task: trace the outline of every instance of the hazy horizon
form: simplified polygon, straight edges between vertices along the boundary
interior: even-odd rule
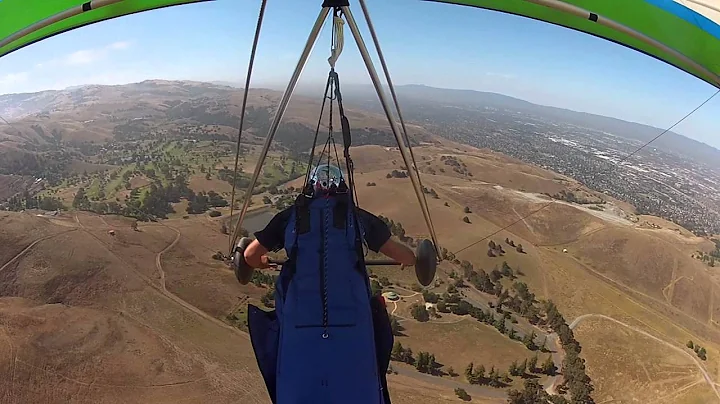
[[[77,88],[97,85],[102,86],[125,85],[139,83],[145,81],[189,81],[206,83],[220,85],[228,85],[239,89],[243,88],[244,83],[224,80],[204,80],[176,78],[168,78],[156,77],[142,80],[111,84],[92,83],[80,84],[57,89],[51,89],[20,93],[12,93],[0,94],[0,97],[8,95],[27,94],[39,93],[46,91],[68,91]],[[644,123],[625,119],[619,117],[600,114],[592,111],[586,111],[565,107],[561,107],[533,102],[523,98],[498,92],[476,90],[465,88],[454,88],[433,86],[421,83],[408,83],[395,86],[399,87],[419,86],[443,90],[460,91],[471,91],[481,93],[491,93],[513,98],[523,101],[530,102],[536,105],[558,108],[574,112],[585,113],[617,119],[628,122],[641,124],[651,126],[663,131],[667,129]],[[319,81],[299,84],[294,91],[294,95],[301,95],[305,97],[311,97],[317,93],[320,98],[326,83]],[[284,91],[288,83],[277,82],[273,83],[251,85],[250,89],[265,89],[277,91]],[[342,86],[347,90],[352,91],[362,87],[374,92],[371,83],[356,84],[350,83]],[[673,129],[672,131],[690,139],[695,140],[707,146],[720,151],[720,146],[715,146],[704,141],[686,135]],[[385,85],[387,96],[387,86]],[[402,109],[402,101],[400,106]]]
[[[678,69],[633,50],[583,33],[526,18],[473,8],[413,0],[386,2],[369,0],[368,5],[395,85],[420,84],[438,88],[472,90],[502,94],[537,104],[606,116],[666,129],[715,93],[714,87]],[[243,83],[259,6],[258,2],[219,0],[149,11],[89,25],[33,44],[3,57],[0,66],[0,93],[32,92],[47,89],[59,89],[86,84],[116,84],[138,82],[152,78]],[[251,88],[284,89],[319,10],[319,1],[299,0],[278,7],[271,2],[267,8]],[[719,99],[714,99],[672,131],[716,147],[720,147]],[[328,69],[330,30],[326,24],[297,87],[317,86],[320,94]],[[344,85],[369,84],[368,76],[352,37],[346,29],[345,49],[336,67]],[[352,3],[367,45],[372,43],[359,8]]]

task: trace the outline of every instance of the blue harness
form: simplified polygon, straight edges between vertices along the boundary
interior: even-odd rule
[[[285,245],[288,252],[288,259],[277,280],[275,291],[276,310],[266,312],[249,304],[248,324],[255,354],[273,403],[278,404],[390,404],[385,375],[393,342],[388,315],[383,305],[371,296],[362,250],[362,228],[346,195],[309,199],[301,195],[297,201],[285,231]]]

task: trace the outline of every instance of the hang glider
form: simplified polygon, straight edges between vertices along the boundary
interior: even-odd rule
[[[470,6],[518,15],[566,27],[600,37],[631,48],[668,63],[713,85],[720,89],[720,0],[436,0],[424,0],[456,5]],[[83,26],[121,16],[170,6],[211,0],[8,0],[0,0],[0,57],[43,39]],[[319,7],[319,0],[307,1],[310,9],[316,1]]]

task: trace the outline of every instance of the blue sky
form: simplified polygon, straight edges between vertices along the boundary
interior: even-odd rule
[[[666,128],[706,99],[715,91],[713,87],[677,69],[642,54],[591,36],[537,21],[490,11],[414,0],[366,0],[395,84],[416,84],[497,92],[543,104],[606,115]],[[105,84],[127,83],[151,78],[213,80],[243,82],[260,0],[218,0],[213,2],[174,7],[118,18],[68,32],[22,49],[0,59],[0,93],[39,91],[88,83]],[[253,78],[253,86],[282,87],[286,84],[319,10],[320,0],[269,0]],[[720,148],[720,100],[719,95],[677,128],[677,132]],[[326,27],[302,76],[301,84],[317,84],[319,94],[328,69],[330,30]],[[345,50],[336,67],[344,83],[370,83],[350,33],[346,30]],[[361,28],[364,24],[359,5],[350,1]],[[370,38],[365,30],[366,41],[370,46]]]

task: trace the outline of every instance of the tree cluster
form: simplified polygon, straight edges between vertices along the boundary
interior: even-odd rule
[[[67,209],[60,200],[54,197],[44,196],[43,197],[37,196],[31,196],[27,190],[20,194],[13,195],[8,201],[7,208],[11,211],[19,211],[25,209],[39,209],[47,211],[65,210]]]
[[[425,322],[429,321],[430,317],[429,313],[425,306],[426,305],[418,304],[414,304],[411,308],[411,314],[415,320],[419,321],[420,322]]]
[[[456,265],[460,265],[460,262],[452,252],[441,246],[440,251],[441,257],[446,260],[450,261],[456,264]]]
[[[514,312],[524,317],[532,324],[537,325],[540,321],[541,309],[535,305],[536,301],[534,293],[531,293],[525,283],[520,281],[515,281],[510,289],[515,293],[510,294],[508,290],[503,290],[498,298],[497,305],[497,309],[500,310],[503,306],[507,307]]]
[[[378,218],[384,222],[390,231],[392,235],[396,236],[401,242],[406,243],[412,245],[415,243],[413,238],[406,235],[406,232],[403,226],[400,222],[396,222],[379,214]]]
[[[568,404],[568,402],[563,396],[555,395],[549,395],[541,386],[536,379],[526,379],[524,382],[524,386],[523,390],[510,389],[508,392],[508,404],[534,404],[543,403],[564,404]]]
[[[412,349],[409,347],[405,349],[399,341],[395,341],[391,353],[391,360],[402,362],[411,365],[415,365],[415,360]]]
[[[185,176],[177,175],[165,186],[158,180],[150,185],[145,195],[141,201],[139,188],[133,189],[125,202],[125,207],[115,201],[105,202],[106,201],[97,202],[91,201],[83,187],[79,188],[74,198],[72,205],[75,209],[91,211],[100,214],[116,214],[134,218],[145,221],[160,218],[166,218],[169,213],[173,214],[174,210],[170,204],[180,202],[182,197],[192,201],[197,198],[193,191],[189,189]],[[216,194],[213,198],[213,203],[218,206],[227,206],[218,201],[222,198]]]
[[[584,204],[591,204],[600,203],[602,204],[607,203],[603,200],[591,200],[587,198],[583,197],[579,197],[570,191],[563,190],[550,196],[554,199],[563,200],[571,203]],[[548,193],[545,194],[549,195]]]
[[[391,328],[393,336],[398,336],[402,335],[402,332],[404,329],[398,320],[393,314],[390,319]]]
[[[468,169],[465,163],[459,159],[453,156],[441,156],[440,160],[444,162],[444,164],[451,167],[453,171],[462,175],[469,176],[474,176]]]
[[[454,391],[457,397],[464,401],[470,401],[471,399],[471,397],[464,389],[460,388],[455,388],[455,390]]]
[[[480,308],[474,306],[468,302],[460,298],[454,285],[448,285],[448,291],[440,297],[434,294],[425,293],[430,300],[438,299],[437,306],[437,311],[444,313],[452,313],[458,315],[470,315],[477,320],[495,328],[499,332],[506,335],[513,340],[519,340],[530,350],[537,350],[538,348],[534,341],[537,335],[533,332],[527,334],[521,339],[514,328],[506,326],[506,320],[512,319],[509,313],[499,310],[497,311],[503,315],[497,317],[490,311],[487,312]]]
[[[431,188],[429,189],[424,186],[423,187],[422,186],[424,194],[429,194],[432,198],[437,199],[439,199],[439,197],[435,190]]]
[[[586,374],[585,361],[580,357],[581,347],[578,341],[574,337],[573,333],[552,301],[547,301],[545,305],[547,321],[550,326],[558,335],[566,355],[562,365],[564,380],[563,385],[568,388],[571,398],[571,403],[577,403],[590,404],[594,403],[591,394],[594,389],[590,377]]]
[[[512,381],[507,374],[502,374],[492,366],[488,372],[483,365],[475,366],[473,362],[469,363],[464,372],[465,379],[471,384],[480,385],[487,385],[498,388],[505,387]]]
[[[255,270],[252,275],[251,281],[256,287],[260,287],[273,288],[277,279],[277,275],[271,274]]]
[[[261,298],[261,301],[265,306],[269,308],[273,308],[275,303],[274,296],[274,288],[270,288]]]
[[[707,360],[707,353],[704,347],[702,347],[698,344],[694,344],[691,340],[686,344],[688,348],[693,349],[697,356],[704,361]]]
[[[283,210],[293,205],[296,199],[296,195],[292,194],[287,194],[289,195],[281,195],[277,198],[276,199],[274,204],[273,205],[274,208],[278,210]]]
[[[499,243],[496,244],[493,240],[490,240],[488,244],[489,249],[488,250],[487,255],[490,257],[504,256],[505,252],[501,244]]]
[[[422,292],[424,301],[428,303],[432,303],[434,304],[438,303],[440,296],[437,294],[433,292],[428,290],[425,290]]]
[[[720,240],[713,238],[710,239],[715,243],[715,250],[711,251],[710,253],[706,253],[702,251],[698,251],[698,253],[695,257],[700,260],[707,263],[711,267],[715,267],[716,260],[720,259]]]
[[[403,362],[414,366],[420,372],[438,376],[443,374],[441,369],[442,365],[436,361],[435,355],[429,352],[420,351],[415,356],[411,348],[404,348],[400,342],[396,341],[393,346],[391,353],[391,359],[395,361]]]
[[[221,180],[225,181],[232,185],[235,178],[235,187],[242,189],[247,187],[250,183],[250,178],[246,175],[239,172],[236,179],[235,174],[233,170],[224,168],[217,170],[217,178]],[[209,171],[207,174],[210,175]]]
[[[392,170],[392,172],[388,173],[386,176],[386,178],[390,179],[391,178],[407,178],[408,176],[407,172],[405,171]]]
[[[513,376],[524,376],[528,373],[543,374],[550,376],[554,376],[557,369],[552,359],[552,355],[548,355],[547,359],[542,363],[540,367],[537,366],[539,358],[536,354],[528,360],[526,359],[519,365],[517,361],[513,361],[509,367],[508,373]]]
[[[196,194],[191,191],[188,199],[189,203],[186,209],[187,213],[192,214],[197,214],[205,212],[212,207],[224,207],[229,205],[225,199],[214,191],[210,190],[207,194],[203,192]]]

